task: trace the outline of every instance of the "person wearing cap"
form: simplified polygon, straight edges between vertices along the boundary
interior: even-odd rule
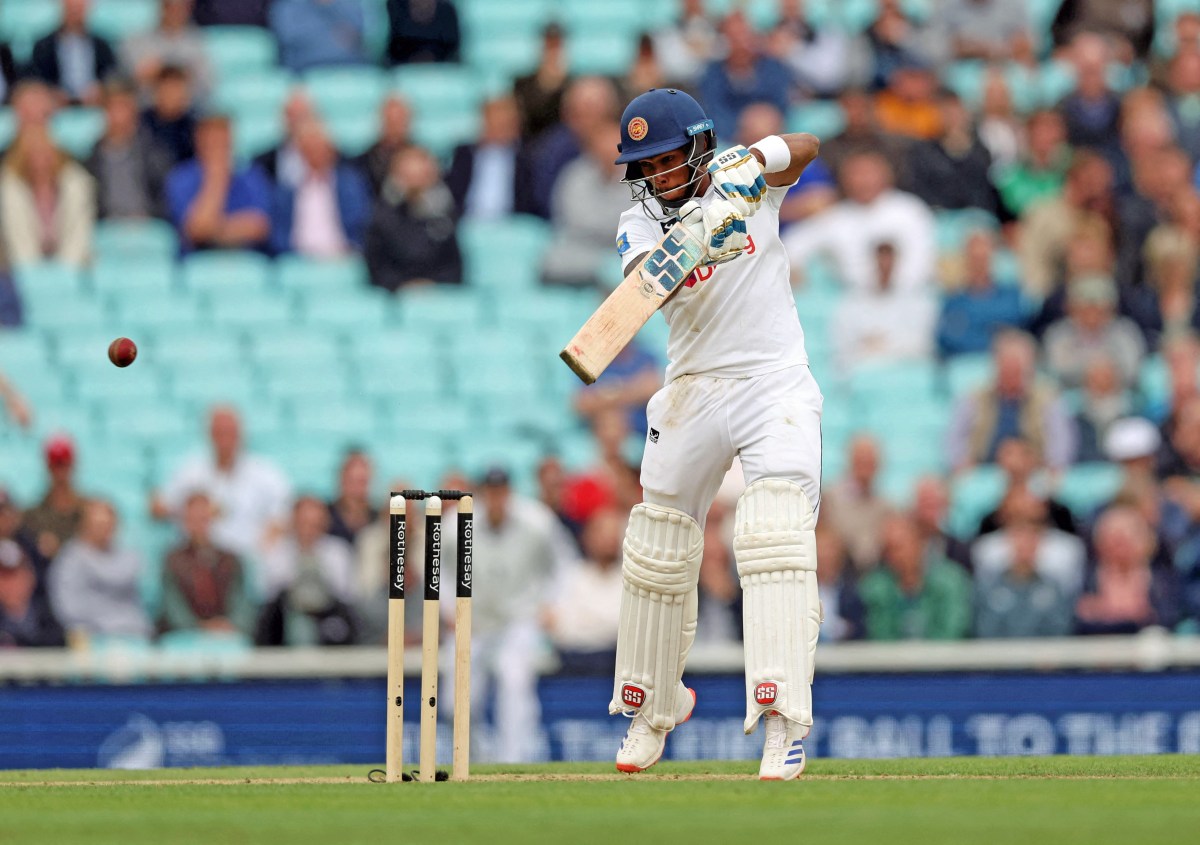
[[[40,502],[25,512],[20,529],[34,539],[39,553],[47,559],[53,558],[61,545],[75,534],[81,522],[85,500],[74,485],[75,451],[73,441],[64,435],[55,435],[45,442],[44,453],[49,480],[49,485]]]
[[[177,165],[168,175],[166,185],[167,206],[171,221],[179,232],[182,252],[187,253],[199,249],[266,249],[270,233],[271,187],[269,179],[258,166],[238,167],[234,163],[232,126],[229,116],[209,111],[198,121],[195,132],[195,158]]]
[[[1145,343],[1141,332],[1133,321],[1117,314],[1118,293],[1116,284],[1110,275],[1090,274],[1070,280],[1067,287],[1067,315],[1048,327],[1044,340],[1044,347],[1047,367],[1065,389],[1082,387],[1091,359],[1097,355],[1104,355],[1115,364],[1121,389],[1131,388],[1137,380],[1140,365],[1145,353]]]
[[[37,573],[24,549],[12,539],[0,537],[0,650],[11,647],[56,647],[64,645],[64,632],[51,611],[44,593],[39,592]]]

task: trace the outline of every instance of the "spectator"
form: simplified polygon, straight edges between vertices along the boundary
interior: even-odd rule
[[[0,403],[9,417],[19,428],[28,430],[33,420],[33,411],[28,402],[19,391],[8,379],[3,372],[0,372]]]
[[[1051,34],[1055,48],[1069,44],[1081,33],[1094,33],[1117,41],[1126,52],[1126,57],[1146,56],[1155,32],[1154,0],[1067,0],[1063,0],[1051,25]]]
[[[934,330],[937,317],[937,304],[926,292],[895,290],[896,247],[890,243],[881,243],[875,249],[877,264],[877,287],[869,292],[852,291],[839,302],[833,315],[831,331],[835,363],[843,374],[869,365],[899,361],[920,361],[932,359]]]
[[[181,519],[182,539],[166,555],[163,568],[163,594],[159,631],[198,631],[252,635],[256,611],[254,605],[252,585],[237,556],[213,542],[212,526],[215,515],[214,503],[205,492],[198,491],[186,496]]]
[[[43,593],[38,592],[38,576],[26,551],[12,539],[0,539],[0,650],[15,647],[58,647],[64,645],[63,629],[55,618]]]
[[[1105,634],[1134,633],[1148,626],[1162,626],[1170,630],[1179,621],[1182,597],[1178,574],[1173,568],[1152,568],[1150,564],[1154,551],[1154,537],[1142,516],[1133,508],[1117,506],[1109,509],[1098,520],[1094,533],[1095,565],[1084,593],[1079,599],[1075,609],[1078,634]]]
[[[1200,231],[1200,198],[1193,190],[1178,190],[1171,207],[1171,222],[1158,225],[1147,238],[1143,252],[1147,294],[1155,303],[1157,314],[1150,327],[1149,339],[1153,347],[1163,337],[1194,331],[1200,327],[1200,302],[1196,298],[1195,282],[1200,264],[1200,247],[1196,236]]]
[[[854,60],[859,68],[856,72],[862,83],[876,90],[891,84],[895,71],[903,69],[932,67],[940,62],[946,45],[943,34],[931,26],[921,24],[909,16],[899,0],[880,0],[876,18],[854,45],[856,53]]]
[[[62,19],[58,30],[34,42],[29,67],[29,75],[59,89],[62,99],[73,104],[94,105],[100,100],[100,85],[116,66],[116,56],[107,41],[87,31],[91,0],[62,0]]]
[[[193,107],[191,84],[185,69],[171,65],[166,65],[160,69],[155,79],[150,106],[143,113],[141,119],[150,136],[168,152],[172,166],[195,157],[195,143],[197,120]]]
[[[526,140],[533,140],[560,122],[562,104],[569,83],[569,74],[564,34],[558,24],[550,23],[543,29],[541,53],[537,67],[529,74],[514,80],[512,89],[523,117],[522,134]]]
[[[584,527],[582,537],[583,559],[565,573],[546,612],[544,624],[562,664],[560,671],[581,674],[600,674],[612,670],[615,663],[616,641],[623,588],[622,565],[622,543],[626,519],[616,508],[608,507],[593,514]]]
[[[446,181],[454,197],[459,217],[482,221],[503,219],[514,213],[527,211],[531,204],[528,180],[522,172],[524,152],[520,136],[520,114],[515,99],[507,95],[491,99],[484,103],[482,111],[482,128],[477,142],[456,146]]]
[[[1159,422],[1164,443],[1172,438],[1181,411],[1188,401],[1200,394],[1200,341],[1194,332],[1182,332],[1165,338],[1161,346],[1162,357],[1166,366],[1168,378],[1167,397],[1157,403],[1148,403],[1151,418]]]
[[[664,75],[669,79],[675,79],[685,86],[693,84],[703,71],[705,66],[718,50],[719,32],[705,9],[704,0],[683,0],[677,17],[671,25],[663,27],[654,34],[655,52],[660,58]]]
[[[141,601],[139,586],[142,564],[136,552],[115,543],[118,521],[116,509],[106,500],[92,499],[84,505],[78,533],[64,544],[51,564],[49,572],[49,596],[54,613],[66,632],[68,644],[86,643],[89,637],[101,635],[147,638],[152,630]]]
[[[577,286],[604,286],[611,276],[620,276],[613,259],[613,231],[630,202],[629,187],[622,181],[626,165],[613,165],[613,154],[622,133],[617,123],[611,123],[597,129],[587,140],[583,154],[565,167],[555,186],[551,202],[554,237],[542,260],[542,279],[549,283]]]
[[[1113,219],[1112,168],[1103,157],[1087,150],[1076,153],[1066,174],[1061,195],[1030,204],[1022,218],[1018,252],[1021,264],[1023,288],[1029,297],[1041,298],[1050,292],[1054,281],[1058,278],[1073,234],[1084,222],[1098,218],[1106,223]]]
[[[493,467],[479,482],[479,507],[475,519],[475,571],[471,698],[474,711],[483,714],[494,690],[493,718],[495,747],[481,750],[483,755],[498,762],[526,762],[538,752],[529,728],[540,723],[540,707],[536,691],[539,644],[542,634],[538,621],[548,599],[548,587],[562,563],[555,559],[555,517],[540,504],[513,494],[506,470]]]
[[[1193,523],[1200,520],[1200,473],[1200,397],[1194,395],[1182,400],[1173,419],[1168,420],[1169,425],[1165,427],[1168,435],[1159,456],[1157,473],[1169,498],[1183,508]]]
[[[1057,582],[1040,574],[1037,568],[1038,551],[1044,529],[1036,523],[1020,521],[1011,524],[1001,532],[1010,550],[1011,557],[1008,567],[999,572],[977,578],[975,594],[976,615],[975,634],[981,638],[1018,637],[1044,637],[1063,636],[1070,633],[1072,624],[1072,604]]]
[[[270,544],[263,558],[267,602],[259,619],[256,641],[259,645],[349,645],[355,643],[358,625],[354,609],[358,599],[352,547],[342,538],[328,535],[329,515],[325,503],[313,496],[299,496],[293,507],[290,531]]]
[[[999,69],[992,68],[985,76],[982,107],[978,116],[976,128],[980,143],[990,153],[993,168],[989,174],[989,182],[995,183],[994,173],[1015,163],[1021,155],[1024,144],[1024,130],[1023,121],[1015,112],[1007,79]]]
[[[161,490],[151,496],[151,514],[155,519],[181,518],[187,496],[196,491],[204,491],[216,506],[218,515],[211,533],[215,543],[239,556],[244,562],[254,560],[267,542],[277,536],[282,529],[290,505],[291,493],[289,481],[273,463],[261,457],[245,453],[242,448],[241,425],[236,409],[226,406],[215,406],[209,414],[209,429],[212,451],[207,455],[196,455],[186,459],[172,475]]]
[[[373,195],[377,197],[381,194],[393,159],[399,151],[413,144],[411,132],[412,112],[406,101],[399,96],[392,94],[385,99],[380,108],[380,130],[378,138],[361,157],[358,163],[365,172],[369,179]]]
[[[79,267],[89,263],[96,212],[95,182],[82,167],[56,146],[48,133],[43,129],[31,128],[20,135],[4,157],[0,182],[0,226],[5,254],[12,264],[19,265],[52,260]]]
[[[847,556],[857,572],[862,573],[879,562],[882,526],[892,513],[892,507],[876,488],[880,466],[880,446],[871,435],[861,434],[855,436],[848,445],[849,465],[846,475],[823,492],[822,501],[822,516],[844,544]]]
[[[567,516],[565,509],[565,495],[568,479],[567,472],[560,458],[549,453],[542,456],[535,470],[537,486],[537,499],[549,509],[569,532],[573,538],[582,533],[582,526],[575,523]]]
[[[726,46],[724,57],[709,64],[697,84],[699,99],[714,122],[717,137],[727,142],[735,137],[737,124],[742,110],[753,103],[765,102],[775,106],[781,112],[787,112],[795,83],[791,69],[777,59],[765,55],[760,37],[741,12],[736,12],[727,16],[721,26]]]
[[[949,90],[942,90],[937,99],[940,116],[940,133],[936,138],[917,142],[910,152],[910,175],[913,193],[935,209],[951,209],[979,208],[995,216],[1000,212],[998,197],[989,177],[992,160],[991,154],[981,142],[973,126],[972,117],[958,96]]]
[[[372,284],[392,292],[411,284],[460,283],[462,279],[462,259],[456,236],[453,197],[441,178],[436,160],[424,147],[413,146],[400,150],[395,156],[380,198],[376,204],[366,234],[364,253]]]
[[[1120,194],[1116,204],[1117,260],[1117,277],[1126,287],[1142,282],[1145,272],[1143,260],[1145,243],[1153,230],[1172,216],[1174,201],[1179,194],[1192,192],[1189,185],[1193,164],[1183,151],[1170,145],[1170,130],[1165,116],[1156,110],[1154,118],[1144,112],[1133,118],[1140,131],[1155,134],[1148,148],[1139,149],[1136,142],[1127,146],[1132,176],[1131,185]],[[1147,127],[1161,125],[1161,134]],[[1125,135],[1138,134],[1130,130]]]
[[[9,44],[0,42],[0,103],[5,104],[10,103],[14,88],[17,83],[17,68],[11,48]]]
[[[308,169],[301,154],[297,137],[299,130],[313,121],[319,120],[319,116],[304,88],[296,85],[289,93],[283,107],[284,129],[284,140],[279,146],[256,157],[254,161],[275,183],[294,189],[299,186]]]
[[[806,167],[796,183],[789,189],[780,208],[780,220],[786,224],[808,218],[832,206],[838,198],[835,180],[829,169],[819,157]],[[748,148],[762,139],[772,135],[785,134],[784,115],[769,103],[755,103],[742,110],[737,129],[737,143]]]
[[[38,553],[48,560],[54,558],[61,546],[78,532],[83,516],[85,500],[74,484],[75,450],[72,441],[64,435],[54,435],[45,442],[44,453],[49,480],[49,485],[40,502],[25,512],[20,530],[35,542]]]
[[[1142,334],[1133,322],[1116,314],[1118,296],[1116,286],[1111,277],[1092,275],[1071,280],[1067,288],[1067,316],[1049,327],[1044,340],[1047,367],[1066,389],[1082,386],[1092,355],[1103,354],[1116,366],[1119,384],[1123,390],[1132,387],[1136,380],[1145,350]]]
[[[1066,600],[1073,603],[1082,590],[1086,558],[1083,542],[1077,537],[1050,525],[1048,521],[1049,512],[1046,501],[1030,489],[1013,487],[1001,505],[1000,528],[977,539],[972,548],[972,558],[976,579],[981,584],[993,583],[1014,566],[1014,559],[1027,551],[1021,544],[1029,540],[1025,533],[1009,530],[1016,526],[1035,533],[1034,567],[1041,576],[1056,583]]]
[[[644,438],[648,429],[646,406],[650,398],[662,385],[659,363],[656,356],[635,339],[619,352],[614,360],[593,384],[581,387],[575,393],[574,406],[577,414],[589,423],[600,413],[615,409],[625,414],[631,433]]]
[[[958,472],[976,464],[994,462],[999,445],[1009,437],[1020,436],[1028,440],[1039,457],[1052,470],[1059,471],[1072,461],[1076,446],[1076,437],[1069,414],[1055,388],[1038,380],[1035,371],[1036,346],[1031,338],[1019,332],[1007,331],[997,335],[993,347],[995,379],[991,385],[961,398],[956,405],[947,439],[947,457],[950,465]]]
[[[768,38],[767,53],[790,67],[800,89],[809,95],[824,98],[834,96],[845,87],[851,73],[850,45],[846,37],[837,27],[827,26],[816,27],[810,22],[804,0],[782,0],[778,5],[778,19]]]
[[[1025,3],[1008,0],[950,0],[937,12],[951,43],[952,56],[956,59],[977,59],[1000,62],[1028,55],[1031,49],[1029,23]]]
[[[174,167],[168,176],[166,190],[167,204],[171,219],[180,235],[181,248],[185,253],[200,249],[266,249],[270,233],[271,186],[267,177],[258,166],[236,168],[233,160],[232,133],[229,119],[222,115],[211,114],[203,118],[196,127],[196,157]]]
[[[592,76],[572,80],[562,97],[562,121],[547,128],[530,146],[530,165],[531,212],[548,220],[552,214],[551,202],[554,189],[561,173],[568,164],[580,155],[585,147],[594,142],[594,135],[621,116],[615,86],[607,78]]]
[[[1116,421],[1132,413],[1133,407],[1132,397],[1127,385],[1123,385],[1119,369],[1111,357],[1105,352],[1097,352],[1092,354],[1087,362],[1079,397],[1080,405],[1075,417],[1079,440],[1077,458],[1080,462],[1101,461],[1105,458],[1102,446],[1108,430]]]
[[[359,625],[358,642],[365,645],[386,645],[388,637],[388,620],[390,548],[390,508],[381,508],[375,520],[358,531],[354,544],[356,590],[359,596],[355,614]],[[405,643],[419,645],[422,634],[424,569],[422,560],[424,531],[423,519],[408,519],[406,531],[407,551],[405,573]],[[411,489],[413,484],[397,478],[389,486],[389,490]],[[443,547],[443,561],[447,560]]]
[[[273,218],[271,224],[273,251],[277,254],[292,252],[314,259],[333,259],[361,250],[371,208],[371,199],[367,182],[355,166],[339,161],[337,151],[320,122],[313,118],[298,128],[295,140],[305,167],[303,180],[294,188],[282,182],[276,187]]]
[[[1200,53],[1179,52],[1170,61],[1167,81],[1168,85],[1166,106],[1172,125],[1175,139],[1193,162],[1200,156],[1200,117],[1193,106],[1200,92]]]
[[[1117,421],[1108,428],[1103,443],[1105,457],[1122,468],[1121,486],[1116,495],[1102,509],[1115,504],[1128,504],[1137,507],[1156,536],[1156,565],[1171,565],[1198,559],[1199,548],[1194,542],[1188,542],[1192,526],[1188,514],[1180,504],[1168,497],[1155,472],[1158,454],[1162,443],[1158,428],[1146,418],[1128,417]],[[1182,548],[1185,544],[1191,547],[1186,550]]]
[[[198,27],[191,22],[194,0],[160,0],[159,22],[156,29],[131,35],[125,39],[120,48],[121,64],[126,74],[148,95],[163,68],[169,66],[183,68],[195,87],[198,101],[206,102],[213,90],[213,76],[203,35]]]
[[[939,476],[929,475],[918,479],[914,489],[911,516],[921,534],[927,550],[963,567],[967,572],[972,569],[969,544],[945,529],[950,496],[946,484]]]
[[[738,463],[737,471],[731,469],[713,501],[703,527],[703,544],[697,588],[697,624],[696,639],[704,643],[740,643],[743,627],[741,592],[732,549],[733,520],[738,494],[728,492],[730,476],[737,475],[737,491],[744,490],[745,482]]]
[[[993,272],[993,237],[988,231],[978,230],[968,237],[963,250],[964,282],[962,289],[944,298],[936,331],[938,351],[944,357],[985,352],[991,347],[994,335],[1007,328],[1021,328],[1026,321],[1026,304],[1018,287],[1011,284],[997,285]]]
[[[1118,137],[1118,122],[1121,104],[1120,96],[1109,87],[1107,72],[1111,56],[1108,44],[1103,37],[1092,32],[1084,32],[1073,38],[1067,55],[1073,66],[1076,84],[1075,89],[1059,104],[1058,109],[1064,116],[1068,139],[1072,146],[1091,148],[1109,157],[1117,155]]]
[[[423,62],[455,62],[459,60],[461,35],[458,14],[454,4],[448,0],[387,0],[390,38],[387,49],[388,62],[393,65]]]
[[[638,38],[636,50],[625,75],[619,81],[622,100],[627,101],[646,91],[657,88],[671,87],[664,74],[657,55],[653,38],[649,33],[642,33]]]
[[[245,25],[266,28],[268,24],[268,9],[272,0],[196,0],[194,14],[195,22],[201,26]]]
[[[163,193],[167,174],[173,163],[169,152],[156,141],[146,127],[139,125],[136,93],[132,87],[119,82],[109,82],[104,86],[105,132],[84,164],[96,183],[98,215],[103,219],[140,219],[165,216]]]
[[[1021,217],[1034,203],[1056,197],[1062,188],[1071,154],[1070,148],[1066,143],[1066,127],[1061,115],[1053,110],[1038,110],[1028,116],[1025,126],[1026,149],[1017,161],[999,169],[994,179],[1005,209],[1011,215]]]
[[[362,0],[275,0],[269,10],[270,25],[279,43],[281,65],[294,73],[301,73],[317,67],[344,65],[364,65],[369,63],[365,45],[365,15]]]
[[[337,495],[327,506],[329,513],[329,533],[353,544],[357,541],[358,534],[377,519],[377,510],[372,504],[372,464],[368,454],[358,449],[350,449],[344,456],[339,474],[339,483]]]
[[[838,102],[844,115],[845,123],[841,132],[828,140],[822,140],[820,151],[820,160],[826,163],[833,173],[840,174],[847,159],[858,153],[872,153],[882,155],[891,169],[895,181],[900,184],[908,184],[908,154],[911,142],[907,139],[883,131],[878,125],[873,98],[863,89],[848,88],[839,95]]]
[[[979,536],[1000,530],[1016,517],[1041,519],[1057,530],[1069,534],[1077,534],[1076,521],[1070,509],[1047,492],[1052,482],[1038,453],[1027,439],[1020,437],[1009,437],[1000,444],[997,450],[995,464],[1005,473],[1007,486],[1003,497],[997,508],[981,518],[978,531]],[[1037,504],[1031,505],[1027,495],[1032,495]],[[1036,512],[1031,515],[1028,509],[1032,507]]]
[[[845,545],[837,531],[819,519],[815,533],[817,557],[820,563],[817,569],[818,588],[824,616],[819,635],[821,641],[836,642],[859,639],[863,636],[864,610],[858,592],[854,568],[845,551]]]
[[[15,84],[12,92],[11,105],[16,124],[14,137],[20,137],[27,129],[36,128],[49,131],[50,121],[59,106],[58,101],[53,89],[41,80],[25,77]]]
[[[901,294],[927,289],[934,278],[936,254],[934,218],[927,206],[918,198],[893,188],[893,174],[884,157],[879,153],[861,152],[846,157],[839,174],[844,199],[809,220],[805,226],[794,227],[782,236],[793,268],[800,268],[820,253],[831,257],[844,285],[851,291],[866,292],[876,289],[878,284],[878,245],[891,243],[896,250],[892,289]]]
[[[969,578],[960,567],[936,555],[927,556],[916,524],[908,517],[892,515],[882,525],[883,558],[879,565],[863,576],[859,584],[859,594],[865,608],[865,630],[868,639],[888,641],[907,639],[955,640],[967,637],[971,627],[971,591]]]

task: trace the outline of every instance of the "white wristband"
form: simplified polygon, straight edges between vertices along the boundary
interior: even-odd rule
[[[763,169],[764,173],[776,173],[787,169],[791,164],[791,151],[786,141],[778,135],[770,135],[751,145],[750,150],[757,150],[762,153],[764,160]]]

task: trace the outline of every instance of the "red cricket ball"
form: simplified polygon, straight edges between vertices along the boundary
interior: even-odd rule
[[[127,367],[136,359],[137,353],[137,346],[131,339],[124,337],[120,337],[112,341],[108,349],[108,356],[111,362],[118,367]]]

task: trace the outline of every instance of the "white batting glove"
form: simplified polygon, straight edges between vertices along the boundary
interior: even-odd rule
[[[747,231],[744,218],[729,201],[717,199],[704,210],[695,199],[680,207],[680,220],[693,236],[703,244],[705,250],[700,265],[707,266],[732,260],[742,253],[747,245]]]
[[[718,154],[709,165],[707,169],[718,192],[727,199],[743,217],[750,217],[757,211],[766,191],[767,187],[762,166],[746,147],[738,145],[730,148]]]

